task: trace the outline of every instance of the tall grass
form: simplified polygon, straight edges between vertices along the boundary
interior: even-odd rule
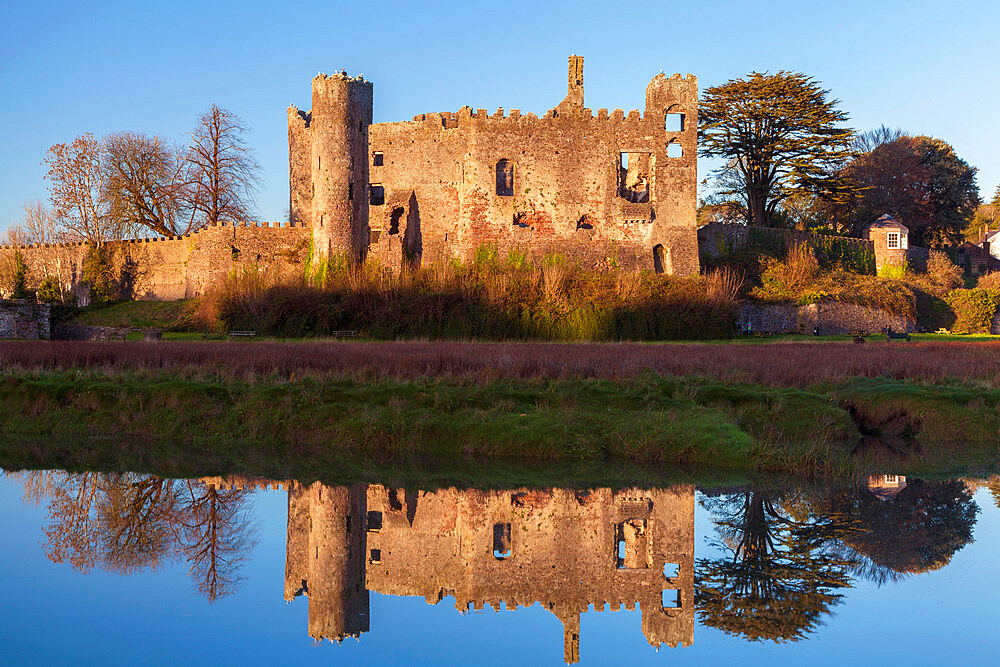
[[[283,337],[323,336],[339,330],[352,330],[367,338],[390,339],[412,338],[514,340],[632,340],[724,338],[732,334],[735,318],[733,286],[709,288],[702,277],[670,278],[647,272],[587,272],[560,255],[547,256],[539,265],[532,265],[523,253],[511,252],[504,258],[489,246],[478,249],[471,263],[464,265],[454,261],[420,269],[395,272],[367,263],[362,267],[334,266],[323,271],[322,283],[304,277],[262,272],[252,268],[234,274],[207,294],[200,311],[204,322],[219,329],[245,329]]]

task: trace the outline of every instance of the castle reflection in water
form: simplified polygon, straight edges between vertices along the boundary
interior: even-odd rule
[[[451,595],[459,612],[490,606],[510,610],[539,603],[563,622],[565,661],[571,663],[579,661],[580,615],[593,606],[595,610],[641,609],[641,630],[651,646],[688,646],[693,643],[694,485],[681,485],[659,490],[468,490],[408,491],[370,484],[342,487],[282,481],[289,494],[284,598],[308,597],[308,635],[337,641],[369,631],[369,591],[398,596],[421,596],[432,605]],[[262,480],[207,478],[201,481],[219,488],[253,488],[276,485]]]

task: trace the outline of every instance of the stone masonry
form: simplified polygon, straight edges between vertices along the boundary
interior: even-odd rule
[[[681,275],[699,272],[696,224],[697,78],[657,75],[647,87],[645,111],[592,110],[583,105],[583,57],[570,56],[567,97],[541,118],[515,109],[488,114],[484,109],[422,114],[409,121],[372,124],[372,83],[343,73],[313,78],[311,111],[288,108],[291,220],[314,227],[317,254],[338,254],[354,261],[370,259],[392,267],[404,261],[418,264],[454,257],[469,259],[480,245],[493,245],[503,254],[514,249],[536,259],[555,252],[588,268],[618,265]]]
[[[39,304],[18,300],[0,300],[0,339],[29,339],[33,340],[50,338],[50,306],[46,304]]]

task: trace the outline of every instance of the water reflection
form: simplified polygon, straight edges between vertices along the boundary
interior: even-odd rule
[[[252,554],[259,528],[251,513],[253,490],[267,486],[287,492],[284,597],[308,599],[308,635],[317,639],[359,638],[371,628],[369,593],[422,597],[434,605],[450,596],[461,613],[489,606],[511,610],[537,603],[563,622],[565,662],[574,663],[580,659],[580,615],[589,610],[640,609],[640,630],[652,647],[692,645],[695,621],[750,641],[800,641],[815,632],[858,580],[882,584],[944,567],[970,541],[979,509],[971,498],[972,483],[956,480],[935,482],[891,476],[874,477],[858,485],[807,490],[777,485],[703,491],[699,501],[711,518],[711,536],[695,561],[695,486],[677,485],[663,489],[405,490],[370,484],[339,486],[233,478],[170,480],[147,475],[39,472],[21,474],[26,501],[48,504],[43,550],[48,558],[86,573],[95,567],[127,575],[183,561],[198,590],[210,600],[234,593],[242,580],[241,568]],[[989,482],[995,498],[1000,498],[1000,483]]]
[[[233,594],[241,581],[240,568],[255,546],[258,527],[250,514],[249,491],[235,488],[225,489],[193,480],[172,480],[149,475],[133,474],[71,473],[41,471],[24,473],[25,500],[34,504],[48,501],[43,551],[54,563],[67,563],[84,574],[95,567],[125,575],[156,568],[176,559],[184,560],[198,590],[210,600]]]

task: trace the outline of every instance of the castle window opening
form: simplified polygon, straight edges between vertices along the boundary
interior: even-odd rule
[[[381,562],[381,549],[370,549],[370,562],[376,564]]]
[[[405,213],[405,209],[401,207],[395,207],[390,216],[390,223],[388,233],[391,235],[395,235],[399,233],[400,220],[402,219]]]
[[[619,174],[619,197],[634,203],[649,203],[652,156],[649,152],[622,152],[619,156],[618,170]]]
[[[629,519],[616,525],[616,568],[621,569],[645,569],[650,567],[650,553],[646,521],[642,519]]]
[[[373,166],[383,166],[384,162],[384,154],[381,152],[373,152]]]
[[[661,594],[661,607],[664,609],[681,609],[681,603],[680,590],[674,589],[664,589]]]
[[[678,142],[674,141],[668,143],[666,147],[667,155],[668,158],[678,158],[683,157],[683,146]]]
[[[370,205],[375,206],[380,206],[385,204],[385,198],[384,187],[380,184],[372,184],[370,187]]]
[[[319,156],[317,158],[317,167],[320,168],[321,168],[322,158],[323,157]]]
[[[677,563],[672,563],[668,562],[664,564],[664,568],[663,573],[666,578],[671,579],[678,577],[680,572],[680,565]]]
[[[353,182],[349,181],[348,186],[348,200],[353,200]]]
[[[351,517],[348,513],[348,515],[346,515],[346,531],[349,535],[350,534],[351,530]]]
[[[497,560],[502,560],[512,555],[511,542],[511,523],[496,523],[493,527],[493,555]]]
[[[684,128],[684,113],[667,112],[665,116],[665,130],[669,132],[682,132]]]
[[[367,511],[366,523],[368,532],[376,532],[382,529],[382,512],[378,511]]]
[[[656,273],[672,273],[672,268],[670,265],[670,258],[668,253],[662,244],[657,244],[653,249],[654,269]]]
[[[515,166],[514,162],[506,159],[501,159],[496,164],[496,194],[499,196],[513,196],[514,192],[514,170]]]
[[[900,232],[888,232],[887,235],[887,249],[900,249],[901,246],[900,241]]]

